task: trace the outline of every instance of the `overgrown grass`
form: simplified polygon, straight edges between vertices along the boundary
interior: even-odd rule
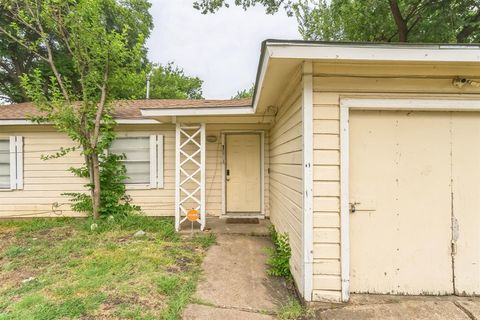
[[[200,272],[200,265],[207,248],[216,241],[212,235],[181,238],[175,231],[173,220],[136,216],[117,220],[108,219],[97,222],[98,227],[91,231],[93,221],[88,219],[37,219],[13,221],[0,221],[0,319],[66,319],[83,318],[160,319],[178,319],[184,306],[191,301]],[[132,235],[140,229],[146,232],[146,237],[136,238]]]
[[[305,309],[298,301],[297,299],[291,298],[286,304],[281,307],[278,313],[278,318],[282,320],[291,320],[298,319],[305,315]]]

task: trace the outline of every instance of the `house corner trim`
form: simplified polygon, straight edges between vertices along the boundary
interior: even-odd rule
[[[303,150],[303,160],[302,162],[303,168],[303,237],[302,246],[304,274],[303,285],[303,296],[306,301],[312,301],[313,295],[313,74],[313,64],[310,60],[303,63],[302,83],[303,89],[302,96]]]

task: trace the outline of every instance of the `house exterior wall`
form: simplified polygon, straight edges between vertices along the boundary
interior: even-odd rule
[[[444,99],[459,98],[461,94],[479,93],[478,88],[470,87],[459,89],[452,86],[452,78],[457,74],[475,78],[474,68],[452,66],[440,67],[436,65],[395,65],[378,63],[374,65],[335,65],[324,63],[314,63],[313,82],[313,116],[314,126],[313,131],[314,159],[314,242],[313,293],[313,300],[342,301],[341,255],[340,176],[340,105],[342,97],[365,96],[376,98],[382,97],[386,99],[390,97]]]
[[[24,186],[22,190],[0,190],[0,218],[13,217],[45,217],[68,216],[82,216],[81,213],[73,212],[70,208],[67,196],[61,196],[66,192],[81,192],[86,181],[73,175],[68,171],[68,167],[81,165],[83,160],[78,151],[58,159],[46,160],[40,160],[41,154],[52,154],[61,146],[66,147],[74,146],[67,136],[54,130],[51,126],[30,125],[28,126],[6,126],[0,127],[0,139],[12,136],[22,136],[24,144]],[[118,137],[125,137],[159,135],[164,135],[164,188],[156,189],[151,189],[147,187],[127,186],[127,193],[132,197],[132,203],[141,206],[145,214],[153,216],[173,216],[175,203],[175,125],[118,125]],[[217,143],[206,143],[206,202],[207,214],[220,215],[222,204],[222,167],[223,155],[220,133],[225,130],[265,130],[265,167],[269,164],[269,143],[267,126],[254,124],[206,124],[206,135],[218,135]],[[269,200],[267,170],[265,170],[265,186],[264,195],[265,211],[268,216]]]
[[[288,233],[292,253],[290,262],[292,275],[300,291],[302,291],[304,282],[302,245],[303,227],[303,146],[302,100],[303,88],[299,73],[292,80],[284,95],[279,99],[278,108],[273,125],[270,132],[270,219],[278,231]]]

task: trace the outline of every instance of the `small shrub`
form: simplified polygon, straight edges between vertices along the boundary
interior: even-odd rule
[[[291,255],[291,250],[289,242],[288,234],[284,233],[278,233],[272,225],[270,230],[271,238],[274,244],[274,248],[268,248],[267,251],[268,256],[267,265],[269,266],[268,270],[268,274],[273,276],[284,277],[291,277],[289,262]]]

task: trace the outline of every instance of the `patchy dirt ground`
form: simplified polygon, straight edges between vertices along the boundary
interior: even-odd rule
[[[39,219],[16,221],[0,221],[0,319],[178,319],[185,305],[190,302],[201,270],[200,266],[207,249],[216,239],[211,235],[199,235],[183,238],[176,234],[171,220],[140,217],[117,221],[101,222],[96,230],[90,230],[91,221],[86,220],[60,219],[53,220]],[[137,230],[144,230],[147,234],[142,237],[133,237]]]

